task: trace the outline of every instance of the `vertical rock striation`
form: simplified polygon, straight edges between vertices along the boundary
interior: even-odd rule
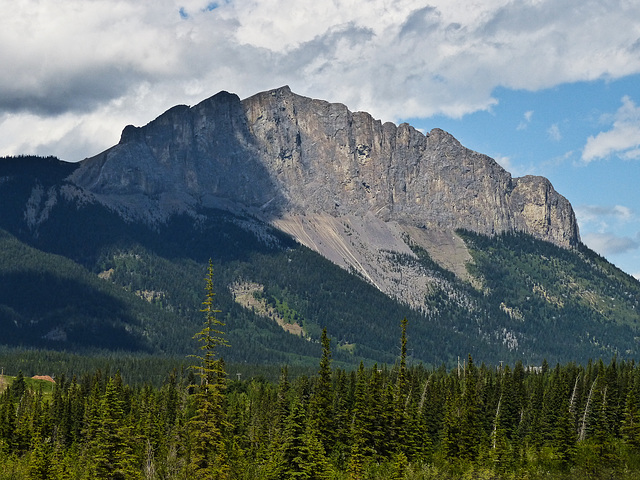
[[[407,124],[382,123],[363,112],[351,112],[343,105],[302,97],[283,87],[242,100],[224,91],[193,107],[181,106],[174,107],[144,127],[125,127],[119,144],[93,158],[85,160],[72,177],[76,184],[92,192],[101,200],[134,215],[158,221],[174,212],[195,210],[199,205],[247,210],[270,220],[301,214],[328,214],[335,217],[372,215],[381,220],[441,231],[463,228],[485,234],[518,231],[567,247],[579,243],[578,229],[571,204],[553,189],[549,181],[541,177],[514,178],[489,157],[465,148],[448,133],[435,128],[425,136]]]

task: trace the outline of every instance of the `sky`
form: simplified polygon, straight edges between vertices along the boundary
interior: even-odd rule
[[[175,104],[194,105],[224,89],[243,97],[288,84],[296,94],[345,104],[351,111],[366,111],[382,121],[407,122],[425,133],[436,127],[448,131],[469,148],[491,156],[514,176],[543,175],[572,203],[578,219],[582,242],[628,273],[640,278],[640,27],[640,2],[635,0],[217,0],[0,0],[0,135],[0,155],[34,154],[54,155],[65,161],[81,161],[117,143],[124,125],[144,125]]]

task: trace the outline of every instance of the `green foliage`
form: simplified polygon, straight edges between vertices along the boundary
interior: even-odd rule
[[[373,479],[397,478],[412,479],[505,479],[636,478],[640,472],[640,457],[633,435],[640,367],[632,362],[591,363],[585,366],[567,364],[537,372],[520,366],[478,367],[471,357],[461,369],[431,369],[420,366],[376,366],[350,371],[327,367],[329,352],[325,342],[325,354],[317,374],[290,379],[285,368],[278,383],[256,377],[220,383],[208,390],[199,384],[190,395],[189,379],[176,371],[167,376],[162,386],[129,386],[118,376],[96,372],[77,381],[58,376],[53,393],[45,397],[26,382],[0,394],[0,478],[196,478],[280,479],[300,478]],[[326,425],[334,425],[334,439],[324,445],[320,438]],[[348,435],[339,436],[335,418],[347,418]],[[430,445],[427,454],[416,455],[416,447],[426,440]],[[622,391],[616,401],[605,392]],[[536,441],[535,429],[543,432]],[[415,426],[407,421],[416,416]],[[528,420],[539,414],[538,422]],[[215,381],[205,375],[203,381]]]
[[[330,468],[322,444],[318,439],[312,426],[307,424],[304,408],[298,399],[295,399],[291,406],[290,413],[286,420],[284,430],[282,434],[282,443],[274,446],[274,451],[269,467],[268,479],[291,480],[295,479],[314,480],[328,479]]]
[[[134,467],[134,461],[131,426],[125,422],[125,392],[118,376],[107,381],[104,393],[100,400],[98,410],[93,412],[96,418],[91,427],[96,429],[88,433],[90,440],[88,447],[92,460],[90,468],[93,477],[99,479],[127,479],[140,477],[139,471]]]
[[[539,241],[525,234],[505,234],[491,238],[465,231],[459,233],[471,250],[474,262],[468,266],[469,272],[482,284],[482,294],[493,316],[507,318],[504,322],[518,336],[518,348],[531,361],[541,362],[543,357],[555,362],[573,360],[585,363],[591,358],[618,354],[630,358],[640,352],[637,337],[640,297],[637,280],[619,270],[583,245],[571,250],[558,247],[550,243]],[[532,343],[545,345],[545,352],[534,352],[538,349]],[[569,359],[565,356],[567,349],[572,350]]]
[[[216,317],[221,311],[214,306],[213,263],[210,259],[206,280],[206,295],[201,312],[205,314],[204,328],[196,334],[204,354],[198,357],[200,363],[192,368],[197,370],[201,383],[196,386],[195,405],[195,413],[190,422],[191,444],[190,474],[197,478],[216,480],[228,478],[230,468],[226,459],[225,431],[231,427],[227,420],[224,405],[224,395],[226,388],[226,374],[223,361],[219,358],[218,348],[227,345],[222,328],[225,324]]]

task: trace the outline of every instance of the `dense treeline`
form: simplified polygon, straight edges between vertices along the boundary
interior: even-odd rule
[[[634,362],[591,362],[584,366],[573,364],[528,368],[519,363],[494,367],[476,365],[470,356],[453,370],[406,366],[407,342],[403,322],[400,360],[392,367],[376,366],[349,371],[331,367],[331,345],[325,333],[322,338],[323,354],[317,374],[290,379],[285,366],[278,382],[226,377],[222,360],[214,359],[210,377],[206,371],[172,372],[161,387],[127,385],[119,374],[107,375],[99,371],[81,378],[58,378],[51,395],[29,389],[21,375],[0,396],[0,478],[146,478],[150,479],[201,478],[276,479],[299,478],[373,479],[378,478],[577,478],[636,478],[640,470],[640,369]]]
[[[63,375],[68,378],[91,375],[98,371],[107,376],[112,376],[117,371],[126,383],[133,386],[140,386],[148,384],[158,388],[163,385],[168,373],[175,370],[179,376],[186,376],[189,367],[192,363],[188,357],[135,354],[126,354],[122,352],[97,352],[92,355],[78,354],[45,350],[0,347],[0,369],[5,372],[22,372],[24,376],[45,375],[58,376]],[[258,378],[271,382],[277,382],[280,372],[280,365],[240,363],[227,362],[227,370],[232,378]],[[295,378],[302,375],[309,375],[317,369],[316,365],[297,364],[289,366],[289,376]]]

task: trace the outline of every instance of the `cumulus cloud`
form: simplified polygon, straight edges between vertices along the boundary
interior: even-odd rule
[[[640,247],[640,243],[635,239],[627,237],[621,237],[608,233],[590,233],[582,236],[582,241],[593,250],[604,256],[614,254],[623,254],[637,249]]]
[[[640,108],[627,96],[622,98],[622,105],[613,116],[612,127],[610,130],[598,133],[596,136],[590,136],[583,150],[582,159],[585,163],[615,155],[625,159],[633,159],[640,158]]]
[[[574,208],[581,230],[584,229],[596,230],[602,233],[611,228],[612,223],[618,226],[627,224],[636,221],[636,216],[634,211],[628,207],[620,205],[611,206],[591,205],[579,205]]]
[[[640,17],[640,3],[609,0],[541,0],[534,2],[486,0],[470,7],[466,0],[433,0],[427,8],[422,0],[336,0],[332,2],[268,0],[231,1],[159,0],[150,3],[131,0],[25,0],[5,6],[10,14],[0,17],[0,64],[11,67],[0,69],[0,154],[22,153],[14,149],[25,146],[33,150],[56,145],[60,150],[51,153],[75,159],[98,151],[70,152],[63,138],[72,131],[83,136],[76,144],[84,144],[88,150],[111,146],[125,123],[146,123],[170,106],[180,103],[193,104],[223,89],[237,93],[242,98],[262,90],[288,84],[297,93],[347,104],[353,110],[365,110],[384,121],[441,114],[455,118],[496,105],[491,92],[497,87],[535,90],[573,81],[613,78],[640,72],[640,57],[637,53],[636,19]],[[46,126],[48,119],[59,119],[65,126],[43,139],[27,134],[34,122]],[[628,147],[625,154],[631,157],[639,153]],[[7,131],[17,132],[17,137],[8,138]]]
[[[635,211],[628,207],[620,205],[610,206],[588,205],[575,206],[575,211],[582,234],[582,241],[592,249],[603,256],[624,254],[640,248],[640,234],[622,236],[610,232],[614,231],[632,231],[637,230],[637,217]]]

